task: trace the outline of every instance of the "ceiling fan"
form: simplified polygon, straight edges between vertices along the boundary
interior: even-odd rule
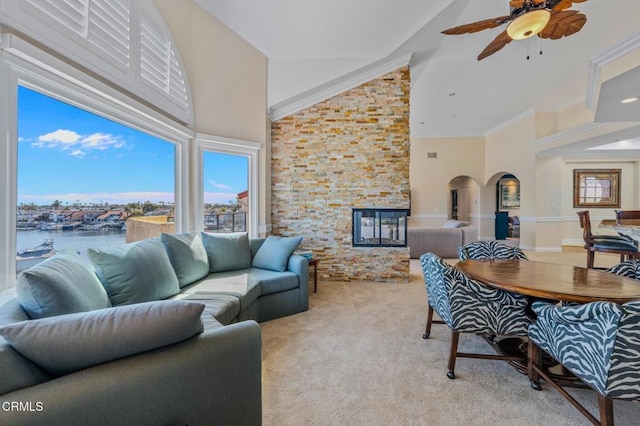
[[[521,40],[537,35],[541,38],[556,40],[560,38],[569,36],[579,31],[587,21],[586,15],[575,10],[565,10],[572,7],[574,3],[581,3],[588,0],[509,0],[511,14],[458,26],[442,31],[442,34],[455,35],[478,32],[487,29],[495,28],[504,24],[508,24],[506,30],[499,34],[480,54],[477,59],[481,60],[497,52],[513,40]]]

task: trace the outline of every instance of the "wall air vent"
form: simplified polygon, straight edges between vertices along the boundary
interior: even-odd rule
[[[427,157],[428,159],[435,158],[433,159],[437,158],[437,152],[428,152],[427,155]]]

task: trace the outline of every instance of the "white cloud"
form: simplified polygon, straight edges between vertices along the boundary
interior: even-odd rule
[[[63,151],[70,151],[70,155],[80,158],[91,151],[103,151],[111,148],[118,149],[122,148],[126,146],[126,142],[119,137],[110,134],[100,133],[95,133],[87,135],[82,135],[70,130],[59,129],[54,132],[39,136],[37,141],[32,144],[37,147],[62,150]]]
[[[215,181],[211,180],[210,182],[209,180],[209,184],[215,188],[223,190],[232,190],[232,187],[229,186],[225,184],[219,183]]]
[[[217,204],[215,203],[222,204],[226,204],[230,202],[235,202],[237,199],[237,193],[228,192],[230,193],[222,192],[204,192],[203,197],[204,203]]]
[[[173,192],[156,192],[152,191],[146,192],[130,192],[110,193],[106,192],[98,193],[74,193],[52,194],[37,195],[31,194],[18,194],[18,204],[22,203],[27,204],[33,203],[37,205],[47,205],[56,200],[62,201],[63,205],[67,203],[72,204],[78,202],[85,204],[95,203],[124,204],[149,201],[156,203],[161,201],[167,203],[173,203],[175,198]]]

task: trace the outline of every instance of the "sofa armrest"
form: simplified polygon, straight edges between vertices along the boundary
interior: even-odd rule
[[[470,226],[464,226],[460,228],[462,232],[462,245],[478,241],[478,229],[477,227],[473,225],[468,225]]]
[[[87,425],[98,424],[130,425],[151,424],[261,424],[261,334],[259,325],[253,321],[245,321],[205,332],[179,343],[96,366],[36,385],[0,396],[0,403],[22,402],[23,410],[0,410],[0,424],[24,425],[77,424]]]
[[[309,264],[307,259],[301,255],[292,254],[289,258],[287,270],[298,275],[300,290],[300,305],[302,310],[305,311],[308,309],[309,297],[308,291],[309,285]]]

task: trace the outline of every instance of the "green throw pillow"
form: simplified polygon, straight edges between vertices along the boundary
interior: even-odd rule
[[[172,267],[167,253],[160,239],[151,239],[122,245],[97,249],[88,249],[88,256],[96,267],[96,271],[114,306],[158,300],[164,299],[179,293],[180,289],[177,277]]]
[[[251,267],[251,252],[247,233],[236,233],[210,234],[203,232],[201,234],[203,243],[208,257],[210,272],[221,272],[242,269]]]
[[[60,376],[95,365],[180,342],[202,332],[201,315],[206,305],[199,303],[177,300],[144,303],[110,308],[81,313],[70,314],[36,320],[23,321],[0,327],[0,335],[17,351],[47,372],[55,376]]]
[[[268,236],[255,255],[252,261],[252,266],[259,268],[282,272],[286,271],[289,257],[302,241],[302,237],[288,237]]]
[[[172,234],[161,233],[160,238],[166,250],[173,268],[177,276],[180,288],[196,281],[208,275],[209,271],[209,264],[207,254],[200,235],[196,233]]]
[[[112,306],[107,293],[90,265],[76,254],[58,254],[26,270],[19,275],[16,285],[16,291],[18,299],[30,318],[35,319],[59,315],[106,308]]]

